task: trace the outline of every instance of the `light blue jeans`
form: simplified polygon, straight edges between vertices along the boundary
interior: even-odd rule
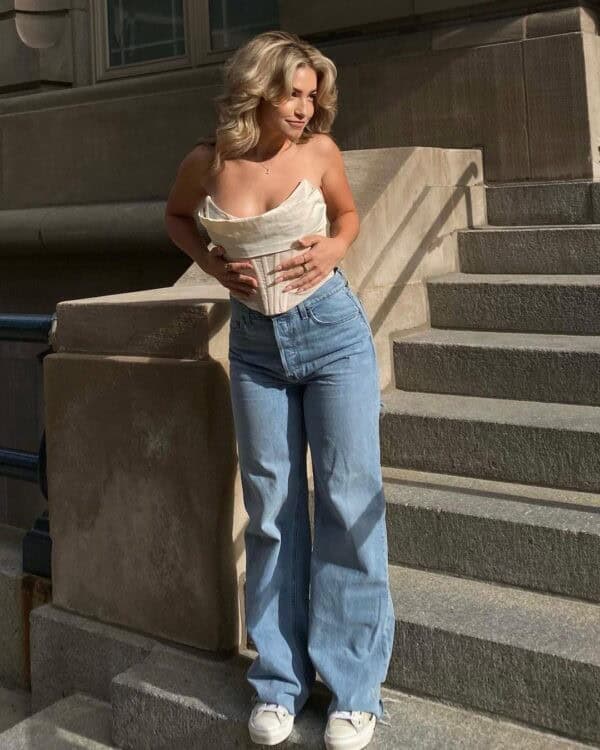
[[[306,299],[284,313],[268,317],[231,297],[229,353],[232,403],[244,501],[249,520],[245,533],[246,557],[246,624],[258,653],[246,675],[259,701],[282,704],[294,715],[302,709],[315,681],[315,669],[333,694],[327,713],[337,710],[363,710],[382,716],[381,683],[385,681],[393,646],[395,619],[388,577],[388,550],[385,504],[380,461],[379,420],[381,404],[377,362],[372,333],[365,310],[338,266],[334,275]],[[314,540],[311,548],[306,467],[307,441],[310,446],[315,490]]]

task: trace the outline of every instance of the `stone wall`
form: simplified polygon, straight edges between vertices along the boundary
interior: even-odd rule
[[[596,13],[582,6],[557,10],[488,19],[424,23],[416,29],[318,43],[339,69],[340,108],[333,132],[343,150],[397,146],[427,146],[482,149],[488,182],[596,177],[598,170],[598,45]],[[200,135],[209,134],[214,127],[213,99],[220,89],[220,68],[216,64],[187,71],[156,74],[56,92],[0,99],[0,162],[2,166],[0,209],[159,198],[165,197],[178,164]]]

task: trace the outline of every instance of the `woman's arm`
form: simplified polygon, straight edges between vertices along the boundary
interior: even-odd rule
[[[360,222],[347,177],[341,152],[331,137],[325,134],[313,135],[314,158],[324,164],[321,183],[327,210],[327,216],[330,223],[330,237],[319,235],[308,235],[299,239],[299,244],[308,249],[282,263],[274,270],[278,273],[275,281],[289,281],[283,290],[303,291],[313,286],[327,276],[344,256],[359,232]],[[301,273],[304,261],[309,269],[307,273]]]
[[[344,255],[358,235],[360,226],[359,218],[346,173],[342,155],[336,144],[329,136],[320,135],[319,147],[324,153],[324,158],[326,166],[322,179],[322,188],[327,207],[327,214],[330,225],[330,235],[343,243]]]
[[[204,272],[216,278],[224,287],[239,293],[252,294],[257,283],[253,276],[243,273],[251,264],[244,261],[229,262],[227,270],[222,248],[217,246],[212,253],[208,250],[208,244],[200,232],[195,219],[196,211],[207,193],[203,185],[212,159],[212,147],[207,145],[199,145],[184,158],[179,167],[175,181],[169,193],[165,211],[165,223],[168,235],[174,243],[178,247],[194,260]]]
[[[199,232],[194,215],[206,193],[202,183],[207,172],[211,157],[211,149],[206,146],[198,146],[188,153],[179,166],[175,181],[170,190],[165,211],[165,223],[168,235],[174,243],[178,247],[189,256],[207,273],[212,273],[209,269],[211,256],[206,241]]]

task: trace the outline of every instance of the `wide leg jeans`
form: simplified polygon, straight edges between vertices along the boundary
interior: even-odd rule
[[[259,655],[246,673],[257,700],[284,705],[290,713],[297,714],[305,704],[318,673],[333,695],[327,713],[337,710],[363,710],[382,716],[381,683],[385,680],[393,646],[395,620],[388,576],[388,551],[385,504],[380,462],[379,419],[381,404],[377,362],[372,333],[365,310],[339,266],[332,277],[307,298],[283,313],[268,317],[231,297],[229,354],[232,403],[244,502],[249,519],[245,532],[246,560],[246,624]],[[310,447],[315,491],[314,536],[311,541],[308,505],[307,443]]]

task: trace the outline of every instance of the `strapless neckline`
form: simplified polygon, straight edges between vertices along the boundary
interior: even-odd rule
[[[324,201],[321,190],[306,178],[302,178],[288,196],[284,200],[274,207],[262,213],[255,215],[243,217],[239,217],[229,213],[217,205],[210,195],[206,196],[205,201],[213,206],[216,210],[224,215],[231,221],[238,222],[258,219],[272,214],[280,210],[287,205],[290,200],[295,196],[301,186],[305,183],[314,191],[318,191],[321,198]]]

